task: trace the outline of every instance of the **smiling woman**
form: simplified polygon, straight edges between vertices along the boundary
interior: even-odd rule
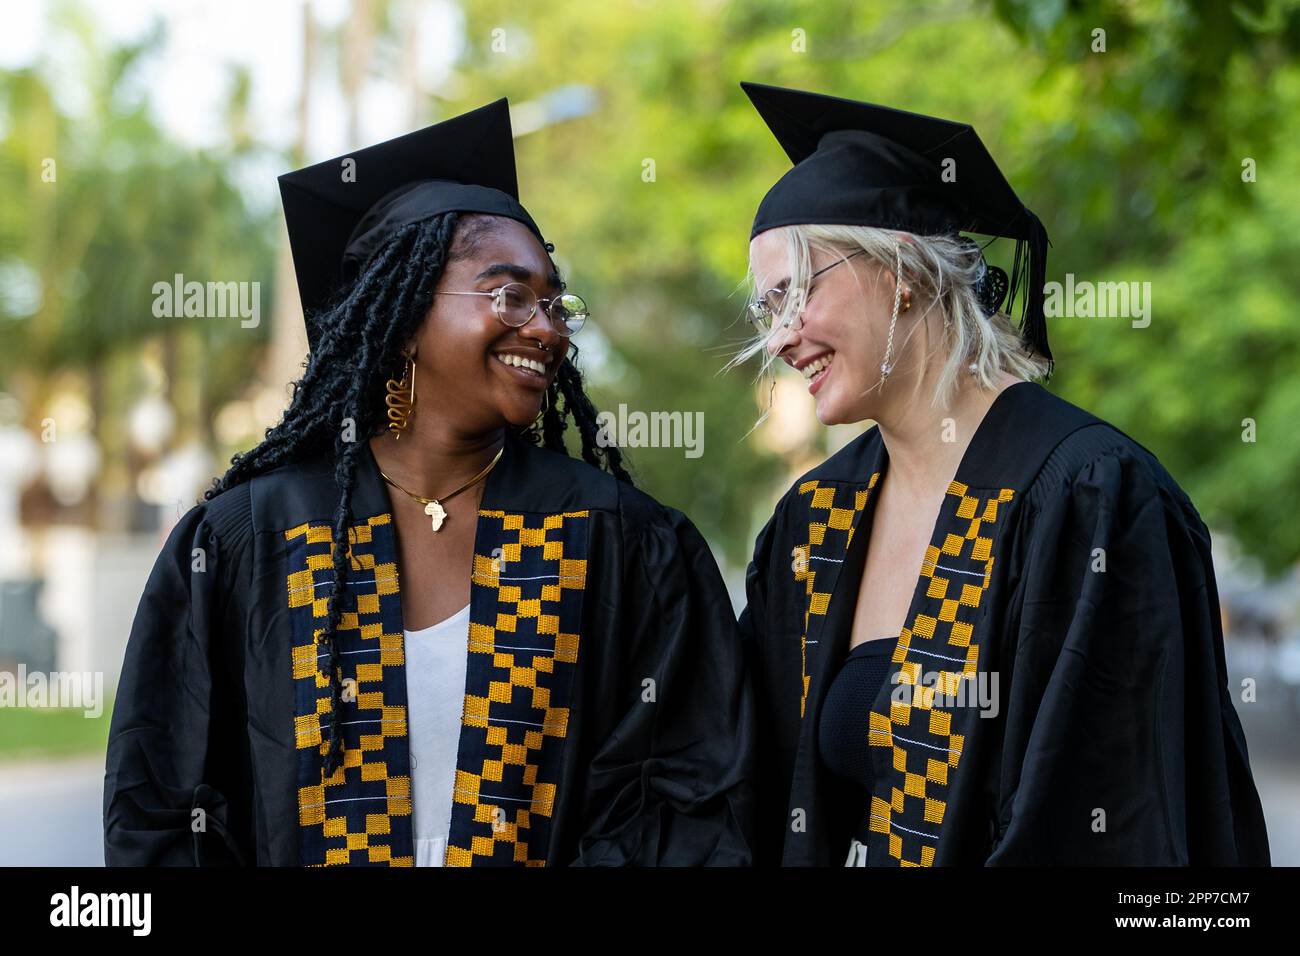
[[[903,867],[941,865],[1237,865],[1269,862],[1267,834],[1227,676],[1208,532],[1190,501],[1155,457],[1118,430],[1033,383],[1052,368],[1042,304],[1046,230],[1010,188],[972,127],[877,105],[746,83],[746,91],[795,163],[761,200],[750,237],[750,264],[760,294],[750,311],[761,332],[754,349],[804,375],[822,424],[873,422],[874,426],[797,480],[776,506],[756,543],[741,623],[757,688],[756,860],[767,864]],[[990,267],[966,231],[1018,240],[1011,279]],[[1024,320],[1018,330],[1002,307],[1008,292],[1024,297]]]
[[[768,288],[779,273],[782,280],[756,300],[750,316],[759,333],[739,360],[763,351],[772,361],[785,360],[808,380],[811,394],[817,395],[839,350],[821,346],[815,355],[802,349],[796,363],[788,341],[803,330],[807,315],[820,316],[819,327],[838,321],[844,323],[863,312],[893,316],[894,296],[899,295],[899,315],[907,314],[906,324],[891,338],[889,325],[866,329],[871,335],[847,337],[838,402],[818,401],[817,414],[824,425],[869,418],[860,403],[881,397],[886,380],[924,365],[935,369],[931,376],[912,375],[912,400],[927,398],[934,407],[946,407],[967,382],[994,389],[1005,374],[1019,380],[1040,379],[1048,374],[1049,360],[1028,348],[1007,312],[981,302],[981,280],[996,286],[1001,271],[989,269],[976,242],[953,236],[923,236],[882,228],[848,224],[794,224],[767,230],[754,237],[751,280],[756,288]],[[910,277],[905,285],[892,282],[897,271]],[[930,387],[925,397],[915,394],[924,384]]]
[[[428,129],[284,176],[280,179],[312,351],[284,418],[177,524],[154,568],[132,630],[111,728],[105,786],[105,852],[107,863],[446,866],[746,864],[748,808],[741,789],[749,761],[738,638],[719,571],[694,525],[633,487],[617,448],[597,441],[596,411],[585,395],[569,342],[587,316],[583,299],[565,290],[538,226],[518,202],[508,113],[504,100]],[[584,461],[569,457],[564,435],[573,421]]]

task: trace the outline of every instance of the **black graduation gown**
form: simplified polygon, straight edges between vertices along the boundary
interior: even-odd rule
[[[465,697],[446,865],[748,865],[747,738],[752,726],[734,617],[715,562],[698,530],[681,514],[582,462],[511,439],[487,480],[476,529]],[[148,581],[131,633],[111,724],[103,799],[107,864],[412,865],[414,859],[399,570],[389,495],[367,446],[354,495],[352,596],[341,630],[344,681],[356,680],[354,700],[344,695],[345,762],[330,780],[321,779],[331,714],[325,645],[316,645],[332,580],[330,527],[339,496],[328,461],[282,467],[191,509],[171,532]]]
[[[1174,865],[1268,864],[1265,824],[1226,676],[1220,616],[1208,532],[1187,497],[1151,454],[1114,428],[1028,382],[1001,392],[974,436],[943,502],[885,685],[861,725],[870,742],[876,784],[868,805],[822,766],[815,732],[828,686],[847,653],[874,505],[872,491],[889,464],[877,429],[872,428],[794,484],[760,534],[747,577],[748,605],[740,620],[756,692],[756,862],[760,865],[843,865],[848,862],[875,866],[1053,864]],[[979,706],[979,683],[997,707]]]

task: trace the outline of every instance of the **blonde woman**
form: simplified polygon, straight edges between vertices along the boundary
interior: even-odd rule
[[[1039,220],[1019,201],[970,126],[791,89],[742,84],[794,163],[759,206],[749,247],[757,337],[749,351],[804,376],[823,425],[872,421],[876,425],[792,484],[758,538],[747,580],[748,606],[742,616],[758,719],[756,859],[759,865],[1268,864],[1265,826],[1227,681],[1209,534],[1187,497],[1154,457],[1125,434],[1035,384],[1052,370],[1041,300],[1048,237]],[[1012,277],[990,267],[966,231],[1018,241]],[[1025,303],[1022,324],[1012,324],[1008,295]]]

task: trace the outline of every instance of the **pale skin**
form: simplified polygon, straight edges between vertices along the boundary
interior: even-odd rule
[[[508,328],[492,310],[490,297],[435,294],[428,316],[407,348],[415,348],[416,403],[407,427],[398,438],[386,430],[368,442],[381,471],[408,490],[427,497],[445,496],[480,472],[502,448],[506,424],[526,425],[539,415],[543,396],[569,349],[568,339],[558,333],[540,305],[524,327]],[[453,616],[468,603],[477,517],[485,480],[442,503],[447,517],[435,534],[424,505],[395,488],[387,487],[396,528],[403,618],[406,630],[420,630]],[[512,281],[526,283],[543,300],[559,293],[549,256],[529,230],[513,220],[493,217],[496,228],[480,238],[473,253],[449,261],[436,288],[441,291],[489,291]],[[536,375],[506,366],[493,355],[505,352],[545,363],[546,375]]]
[[[889,457],[889,466],[872,493],[878,498],[851,632],[850,647],[901,634],[944,495],[979,424],[1001,391],[1022,379],[1005,373],[989,391],[964,378],[948,409],[936,408],[929,401],[944,360],[938,352],[926,357],[921,343],[941,341],[943,318],[938,307],[929,308],[903,281],[902,303],[911,298],[911,308],[898,314],[892,357],[893,370],[882,387],[879,380],[896,289],[893,271],[860,255],[831,268],[812,282],[802,314],[803,327],[774,335],[768,351],[797,370],[828,354],[832,363],[811,380],[818,420],[825,425],[875,421]],[[750,243],[750,263],[761,290],[777,287],[789,278],[785,241],[776,229],[759,234]],[[814,248],[810,264],[813,273],[848,255]]]

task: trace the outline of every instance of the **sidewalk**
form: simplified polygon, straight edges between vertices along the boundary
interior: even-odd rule
[[[103,866],[102,828],[103,754],[95,753],[87,756],[50,760],[0,761],[0,866]]]

